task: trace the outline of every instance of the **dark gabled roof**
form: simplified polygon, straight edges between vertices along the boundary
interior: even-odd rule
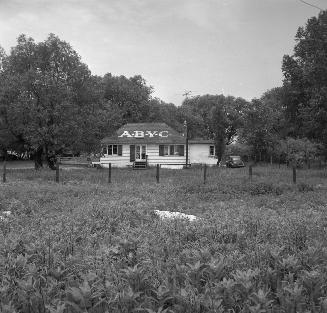
[[[103,144],[141,144],[170,143],[185,144],[185,137],[169,126],[164,123],[130,123],[123,126],[117,130],[115,135],[110,137],[106,137],[100,141]],[[141,137],[142,133],[144,134],[144,137]]]

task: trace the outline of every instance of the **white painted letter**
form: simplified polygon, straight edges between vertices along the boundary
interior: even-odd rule
[[[159,134],[160,137],[168,137],[168,131],[161,131]],[[163,134],[166,133],[165,135]]]
[[[137,138],[143,138],[144,136],[144,132],[142,131],[134,131],[134,137]]]
[[[131,136],[130,133],[128,131],[124,131],[123,134],[122,134],[119,136],[117,137],[127,137],[132,138],[132,134]]]
[[[146,135],[149,135],[150,138],[155,137],[153,136],[157,135],[158,132],[156,131],[150,132],[152,131],[146,131]]]

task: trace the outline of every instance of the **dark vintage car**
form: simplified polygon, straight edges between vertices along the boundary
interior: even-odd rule
[[[243,167],[245,166],[240,156],[229,156],[226,162],[226,167],[233,168]]]

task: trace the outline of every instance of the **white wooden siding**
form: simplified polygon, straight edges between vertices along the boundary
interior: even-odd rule
[[[184,165],[186,156],[185,145],[184,146],[184,156],[169,155],[165,156],[159,156],[159,144],[146,144],[146,153],[148,157],[148,164],[151,165],[161,164],[163,168],[166,165],[173,164],[177,164]],[[210,144],[200,144],[189,144],[189,163],[194,164],[201,164],[216,165],[217,161],[214,157],[210,156]],[[113,167],[123,167],[130,166],[134,163],[130,161],[130,145],[122,145],[122,156],[117,156],[105,155],[104,157],[100,158],[100,162],[103,167],[109,167],[109,163],[111,163]]]
[[[189,144],[189,155],[190,163],[193,164],[201,164],[216,165],[217,163],[217,159],[212,156],[210,156],[210,146],[213,144],[203,144],[198,143],[194,144]]]
[[[129,165],[132,165],[132,162],[130,162],[130,146],[128,145],[122,145],[122,156],[113,155],[115,156],[109,155],[104,155],[104,157],[101,157],[100,160],[101,166],[107,168],[109,167],[109,163],[111,163],[113,167],[125,167]]]
[[[185,153],[186,151],[184,151],[184,156],[169,155],[165,156],[159,156],[159,145],[152,144],[147,145],[148,164],[152,165],[161,164],[185,164]],[[184,149],[185,150],[185,146]]]

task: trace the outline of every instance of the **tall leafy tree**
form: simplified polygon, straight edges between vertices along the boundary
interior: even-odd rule
[[[7,136],[8,131],[7,130],[5,123],[5,118],[4,116],[5,112],[4,108],[3,99],[1,102],[2,96],[2,94],[0,93],[0,149],[4,151],[5,149],[5,143],[8,141]],[[6,58],[6,54],[3,48],[0,45],[0,82],[2,81],[3,69],[4,65],[3,64]],[[0,92],[2,91],[1,87],[0,89]]]
[[[14,148],[15,150],[19,150],[24,148],[24,142],[21,135],[15,127],[9,127],[8,128],[11,116],[8,115],[8,105],[13,99],[18,82],[17,79],[11,79],[5,75],[5,68],[7,60],[7,56],[3,48],[0,45],[0,148],[5,156],[8,148]],[[13,92],[9,92],[10,89]]]
[[[158,98],[154,98],[150,100],[149,105],[149,111],[147,114],[147,122],[163,122],[170,126],[178,131],[183,132],[183,119],[180,115],[180,111],[178,107],[171,103],[166,103]]]
[[[42,166],[43,155],[51,167],[50,153],[56,153],[66,147],[71,147],[85,135],[85,130],[91,127],[89,120],[93,113],[92,102],[92,84],[91,75],[86,65],[81,62],[80,57],[69,44],[54,35],[50,34],[44,42],[37,43],[24,35],[19,36],[17,44],[6,59],[1,80],[1,86],[5,111],[7,119],[6,123],[7,129],[14,133],[16,137],[20,137],[28,147],[35,152],[36,167]],[[8,87],[7,81],[12,82]]]
[[[325,146],[327,155],[327,55],[327,11],[322,11],[317,17],[313,17],[309,19],[304,27],[300,27],[297,32],[295,38],[297,43],[294,48],[294,54],[291,56],[288,55],[284,56],[282,68],[284,75],[284,86],[288,92],[285,100],[287,117],[292,126],[292,131],[291,135],[303,137],[305,136],[311,139],[322,142]]]
[[[181,108],[185,113],[186,118],[191,121],[191,134],[194,138],[197,136],[215,140],[216,150],[218,161],[220,163],[225,150],[225,146],[231,143],[235,138],[243,122],[243,115],[245,110],[248,105],[247,101],[241,98],[235,98],[231,96],[217,95],[205,95],[191,98],[185,100]]]
[[[215,144],[216,155],[218,160],[218,164],[219,164],[225,151],[226,145],[227,139],[228,141],[227,134],[227,130],[229,126],[228,119],[227,115],[226,114],[222,105],[219,104],[214,107],[213,108],[211,112],[210,124],[209,125],[210,131],[214,140]]]
[[[6,59],[6,53],[4,49],[2,49],[4,48],[0,46],[0,73],[2,72],[4,67],[4,63]]]
[[[212,110],[212,113],[210,119],[209,128],[211,135],[215,141],[216,153],[217,158],[219,163],[220,162],[224,154],[226,146],[230,144],[238,137],[239,131],[243,124],[244,113],[248,105],[247,101],[241,98],[235,98],[231,96],[226,97],[220,97],[215,105]]]
[[[244,142],[252,148],[252,153],[257,159],[261,160],[267,155],[271,156],[280,138],[285,138],[288,133],[289,129],[285,121],[284,94],[284,88],[280,87],[266,91],[260,99],[253,99],[250,104],[244,112],[244,121],[243,126],[240,132],[240,141]]]
[[[104,85],[104,98],[111,103],[111,105],[120,111],[122,124],[129,122],[141,122],[147,120],[149,111],[149,102],[151,99],[152,87],[147,85],[145,79],[138,75],[128,78],[124,76],[114,76],[109,73],[103,77]]]

